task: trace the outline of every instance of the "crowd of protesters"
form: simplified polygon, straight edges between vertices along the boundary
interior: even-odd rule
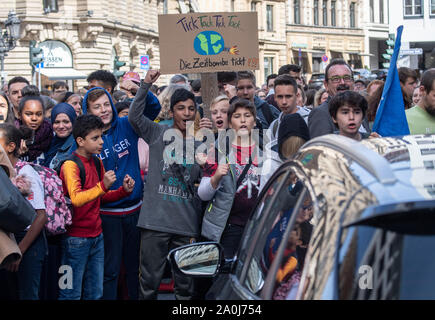
[[[29,227],[14,236],[23,257],[0,270],[0,299],[105,299],[156,299],[162,280],[168,274],[166,258],[170,249],[202,240],[218,241],[223,245],[225,258],[230,258],[236,253],[243,231],[260,192],[275,170],[309,140],[327,134],[336,134],[357,140],[380,137],[372,129],[384,87],[384,80],[355,80],[351,67],[344,60],[333,59],[326,68],[323,87],[311,87],[306,84],[300,65],[284,65],[260,87],[252,71],[222,72],[217,73],[219,94],[210,105],[211,119],[205,117],[200,80],[189,81],[185,75],[175,75],[167,85],[157,86],[159,70],[149,70],[144,79],[134,72],[127,72],[119,82],[112,73],[100,69],[88,75],[86,88],[73,92],[63,81],[55,82],[51,91],[38,89],[21,76],[8,81],[7,92],[0,92],[0,152],[7,157],[21,179],[14,179],[15,184],[34,208],[35,218]],[[399,76],[410,134],[435,134],[435,69],[428,70],[420,77],[410,68],[399,68]],[[35,166],[53,169],[62,182],[62,189],[72,215],[72,220],[63,234],[51,235],[43,228],[47,221],[46,187]],[[177,299],[202,299],[209,284],[174,274],[174,292]],[[73,286],[59,287],[60,266],[70,266],[73,274]]]

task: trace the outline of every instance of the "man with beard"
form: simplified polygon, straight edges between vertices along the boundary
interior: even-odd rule
[[[343,59],[333,59],[327,67],[326,66],[324,84],[325,88],[329,95],[328,99],[318,107],[314,108],[308,116],[308,125],[311,138],[313,138],[327,134],[334,133],[337,129],[330,115],[328,105],[333,96],[340,92],[354,89],[354,81],[352,69]],[[369,131],[368,122],[365,118],[359,132],[366,133]]]
[[[405,67],[402,67],[398,69],[398,73],[404,101],[406,110],[412,107],[413,106],[412,101],[412,97],[414,90],[418,85],[418,78],[417,73],[413,70],[409,68]]]
[[[426,71],[423,75],[420,88],[421,99],[417,105],[405,111],[406,113],[409,129],[411,134],[431,134],[435,133],[435,68]]]

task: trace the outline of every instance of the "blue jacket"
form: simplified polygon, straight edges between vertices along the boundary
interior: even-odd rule
[[[54,170],[57,170],[60,164],[64,162],[72,153],[76,148],[76,144],[73,135],[71,134],[68,138],[58,150],[48,165],[48,167]]]
[[[142,199],[143,189],[143,182],[141,178],[139,163],[138,146],[138,136],[131,126],[127,117],[119,118],[110,94],[105,91],[111,103],[113,115],[111,127],[103,135],[103,150],[99,156],[103,162],[104,167],[106,171],[111,170],[115,171],[117,178],[116,182],[112,185],[111,190],[115,190],[122,186],[124,177],[128,173],[135,181],[135,186],[132,193],[127,197],[115,202],[102,204],[101,213],[105,214],[118,215],[136,210]],[[143,114],[148,118],[152,120],[159,114],[161,107],[159,101],[152,93],[148,93],[146,100],[146,107]],[[89,90],[84,97],[82,109],[84,114],[87,114],[87,98],[89,93],[94,90],[103,88],[96,87]]]

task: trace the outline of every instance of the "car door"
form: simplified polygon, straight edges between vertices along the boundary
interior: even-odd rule
[[[292,233],[289,227],[298,223],[299,214],[297,210],[304,209],[302,213],[311,219],[313,214],[313,204],[308,191],[301,178],[302,173],[288,163],[280,168],[272,177],[263,190],[244,232],[238,252],[234,268],[229,280],[231,287],[232,294],[226,293],[226,297],[221,295],[221,298],[232,298],[236,296],[240,299],[271,299],[277,284],[275,278],[279,272],[280,282],[287,281],[289,274],[285,274],[286,271],[295,271],[296,267],[293,259],[290,268],[281,268],[281,264],[274,259],[282,260],[297,255],[288,251],[287,244],[290,240]]]

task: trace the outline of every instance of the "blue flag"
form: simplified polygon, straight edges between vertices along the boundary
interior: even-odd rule
[[[380,103],[376,115],[372,131],[376,132],[382,136],[397,136],[410,134],[405,112],[404,102],[398,73],[397,64],[401,43],[401,39],[403,28],[403,26],[398,26],[394,50],[390,64],[390,66],[384,87]]]

